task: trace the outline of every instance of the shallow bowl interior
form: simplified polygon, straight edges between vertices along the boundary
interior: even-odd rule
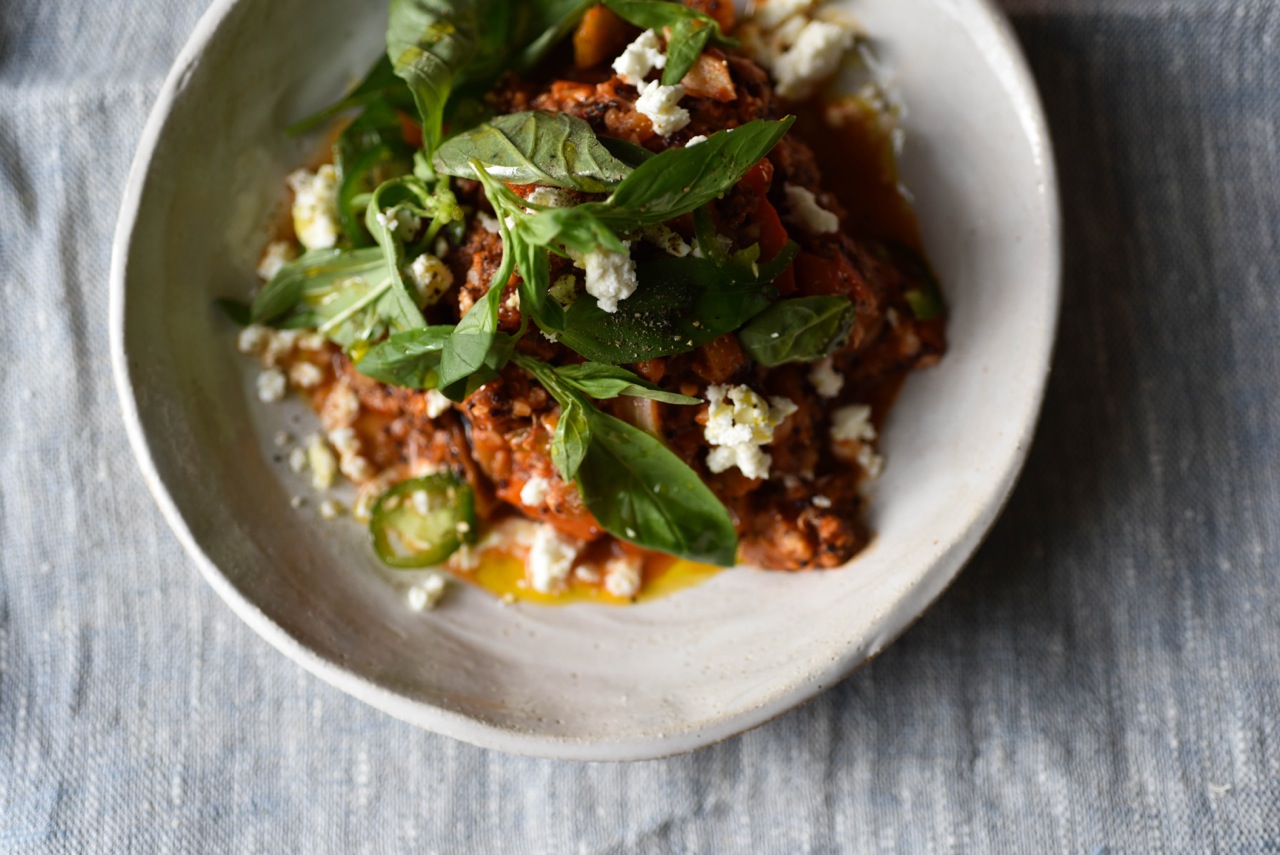
[[[871,512],[877,538],[869,550],[843,571],[792,575],[737,569],[675,596],[631,608],[506,606],[481,592],[457,585],[445,606],[425,616],[408,611],[400,589],[376,567],[357,524],[327,523],[288,504],[297,487],[268,439],[281,422],[303,431],[305,414],[288,408],[267,411],[253,400],[251,368],[234,351],[234,332],[213,310],[214,297],[245,294],[268,219],[282,200],[281,178],[317,145],[284,136],[285,124],[332,100],[380,52],[385,16],[354,0],[223,0],[215,2],[174,69],[146,131],[126,195],[113,264],[113,356],[126,423],[146,477],[172,526],[211,584],[256,631],[317,675],[395,716],[467,741],[511,751],[567,758],[636,759],[690,750],[765,721],[831,685],[893,639],[948,584],[995,518],[1017,475],[1038,413],[1055,326],[1058,297],[1058,222],[1052,163],[1034,90],[1006,25],[982,0],[852,0],[844,5],[866,25],[907,111],[903,176],[916,199],[926,241],[952,307],[950,353],[940,367],[911,378],[886,428],[882,447],[889,463]]]

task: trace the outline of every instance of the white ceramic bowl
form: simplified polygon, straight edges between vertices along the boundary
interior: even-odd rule
[[[282,414],[255,402],[249,361],[235,354],[232,330],[212,309],[213,297],[245,293],[282,177],[316,144],[287,139],[284,124],[331,101],[381,50],[386,14],[355,0],[216,0],[177,60],[146,127],[125,194],[112,265],[112,358],[127,428],[146,480],[174,530],[214,589],[262,636],[317,676],[399,718],[462,740],[511,752],[575,759],[640,759],[693,750],[769,720],[837,682],[895,638],[950,582],[991,525],[1012,487],[1030,442],[1046,379],[1059,298],[1059,228],[1054,170],[1045,126],[1031,80],[1005,19],[984,0],[850,0],[845,5],[873,35],[893,85],[907,107],[903,179],[916,196],[924,235],[949,299],[951,351],[939,367],[911,378],[887,425],[882,446],[889,462],[871,511],[876,540],[851,566],[840,571],[790,575],[739,568],[664,600],[628,608],[505,606],[483,592],[459,585],[439,610],[422,616],[405,608],[402,590],[379,569],[357,524],[326,523],[289,507],[293,476],[274,459],[269,438]]]

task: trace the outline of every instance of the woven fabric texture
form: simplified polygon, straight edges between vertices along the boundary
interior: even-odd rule
[[[582,765],[502,756],[416,730],[354,701],[303,672],[242,625],[201,580],[158,514],[127,449],[107,361],[107,276],[111,235],[132,153],[163,76],[206,5],[205,0],[119,0],[115,2],[9,0],[0,12],[0,693],[0,852],[548,852],[1252,853],[1280,851],[1280,4],[1270,0],[1007,0],[1044,95],[1060,162],[1066,221],[1065,299],[1060,341],[1044,417],[1026,472],[1001,522],[957,584],[903,639],[858,675],[779,721],[687,757],[629,765]]]

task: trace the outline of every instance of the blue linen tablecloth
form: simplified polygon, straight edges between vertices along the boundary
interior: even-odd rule
[[[1060,163],[1066,220],[1065,300],[1060,343],[1040,434],[1010,507],[957,585],[902,640],[860,674],[777,722],[691,756],[633,765],[580,765],[503,756],[415,730],[342,695],[292,664],[241,624],[201,580],[156,511],[126,446],[107,361],[107,272],[112,228],[135,143],[164,74],[206,5],[205,0],[9,1],[0,8],[0,729],[0,852],[1059,852],[1068,853],[1280,851],[1280,7],[1274,0],[1007,0],[1047,104]]]

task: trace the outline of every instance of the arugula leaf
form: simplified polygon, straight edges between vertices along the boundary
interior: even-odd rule
[[[359,372],[381,382],[402,387],[422,390],[435,388],[439,378],[438,370],[443,349],[453,330],[452,326],[429,326],[422,328],[393,334],[381,343],[373,347],[356,365]]]
[[[629,424],[599,411],[561,376],[560,370],[518,353],[513,360],[537,379],[562,406],[561,421],[552,440],[552,457],[563,477],[576,481],[585,505],[602,527],[620,539],[691,560],[727,566],[735,562],[738,538],[727,510],[696,473],[660,441]]]
[[[776,301],[737,333],[739,340],[745,352],[756,362],[769,368],[787,363],[815,361],[829,355],[846,342],[855,320],[854,304],[847,298],[839,296],[811,296]]]
[[[629,166],[616,158],[602,145],[589,125],[581,119],[565,113],[525,112],[501,116],[450,139],[439,148],[434,157],[435,168],[439,173],[476,180],[472,162],[477,160],[490,175],[509,183],[547,185],[595,193],[605,192],[619,184],[632,170]]]
[[[670,392],[645,381],[630,371],[614,365],[590,362],[559,367],[554,369],[560,378],[579,391],[596,399],[608,399],[624,396],[646,398],[666,403],[686,405],[699,404],[701,399]]]
[[[663,258],[637,265],[639,285],[635,293],[620,305],[617,313],[604,313],[590,295],[581,295],[565,312],[565,323],[560,340],[578,353],[594,361],[613,364],[636,362],[690,351],[736,329],[766,308],[778,294],[771,284],[791,262],[799,248],[791,243],[766,265],[753,267],[736,260],[720,262],[707,258]]]
[[[737,46],[737,41],[724,36],[717,21],[710,16],[682,4],[657,0],[604,0],[604,5],[623,19],[643,29],[651,29],[659,33],[668,30],[667,63],[660,83],[668,86],[678,84],[695,64],[709,41],[714,38],[719,45]]]
[[[275,321],[296,308],[305,299],[310,298],[315,301],[348,280],[361,279],[377,282],[388,276],[385,259],[378,248],[349,251],[334,249],[322,249],[312,250],[284,265],[264,287],[255,300],[251,309],[250,318],[252,323],[269,323]]]
[[[414,103],[411,95],[401,79],[397,77],[390,60],[384,55],[375,64],[360,83],[345,97],[328,107],[289,126],[286,133],[296,136],[310,131],[348,109],[381,102],[399,110],[407,112],[413,109]]]
[[[606,202],[583,205],[612,228],[623,231],[664,222],[695,210],[717,198],[737,184],[751,168],[769,153],[795,122],[795,117],[791,116],[779,121],[757,120],[737,128],[716,132],[700,145],[666,150],[640,164],[618,187]]]

